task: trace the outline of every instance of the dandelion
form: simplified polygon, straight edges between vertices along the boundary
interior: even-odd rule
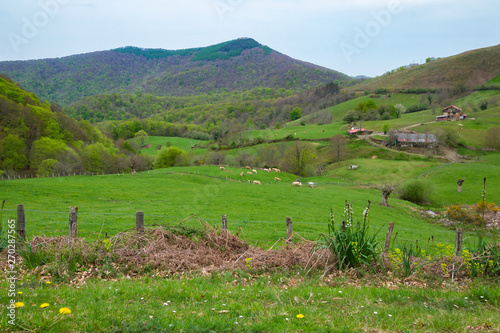
[[[51,281],[47,281],[44,283],[48,284],[51,284]]]
[[[49,303],[42,303],[40,306],[40,308],[44,308],[49,306]]]
[[[71,310],[69,308],[65,307],[64,307],[60,309],[59,308],[59,313],[62,314],[71,314]]]
[[[24,307],[25,304],[22,302],[15,302],[14,305],[15,309],[16,308]]]
[[[295,316],[299,319],[300,319],[304,318],[304,315],[302,314],[298,314]]]
[[[21,291],[19,291],[18,294],[23,294],[23,292]]]

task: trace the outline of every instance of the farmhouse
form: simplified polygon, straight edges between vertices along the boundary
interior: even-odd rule
[[[461,120],[466,119],[467,115],[463,113],[462,109],[456,106],[452,105],[447,107],[442,110],[442,115],[436,117],[436,121],[453,120],[453,121],[457,120]]]
[[[417,146],[429,148],[434,148],[437,143],[437,139],[434,134],[426,133],[417,133],[413,131],[406,131],[404,132],[399,132],[395,133],[393,142],[396,147],[417,147]]]
[[[346,134],[351,135],[363,135],[372,134],[373,132],[373,130],[368,130],[364,128],[358,129],[360,128],[352,128],[346,132],[348,133]]]

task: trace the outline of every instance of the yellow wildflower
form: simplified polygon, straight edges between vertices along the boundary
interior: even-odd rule
[[[304,315],[303,314],[299,314],[296,316],[299,320],[300,319],[304,318]]]
[[[48,307],[49,305],[49,303],[43,303],[39,306],[42,308]]]
[[[22,302],[15,302],[14,305],[15,309],[16,308],[24,307],[24,303]]]
[[[62,307],[59,311],[60,314],[71,314],[71,310],[69,308],[65,307],[63,309]]]

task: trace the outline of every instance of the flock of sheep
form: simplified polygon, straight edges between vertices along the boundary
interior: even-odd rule
[[[246,165],[245,170],[249,170],[251,171],[242,171],[240,174],[240,178],[244,178],[246,172],[246,174],[251,175],[257,174],[257,170],[250,167],[251,166],[247,166]],[[260,169],[266,172],[274,172],[281,173],[281,170],[276,168],[263,168],[265,169]],[[301,183],[298,178],[296,181],[292,182],[292,186],[297,187],[302,187],[302,183]],[[255,180],[252,181],[248,180],[247,181],[257,185],[262,185],[261,181]],[[220,166],[220,170],[224,171],[225,172],[231,173],[234,171],[229,171],[224,168],[226,167]],[[317,187],[317,183],[309,182],[308,185],[310,187]],[[279,182],[282,180],[278,177],[274,177],[274,181]],[[236,181],[241,182],[244,180],[236,180],[230,179],[232,181]]]
[[[252,175],[257,174],[257,169],[253,169],[249,166],[245,166],[245,170],[249,170],[251,171],[246,171],[247,174]],[[281,171],[280,169],[274,168],[263,168],[265,169],[261,169],[265,172],[275,172],[280,173]],[[262,185],[260,181],[254,179],[253,184],[259,185]],[[233,172],[231,171],[227,171],[224,166],[220,166],[220,170],[224,171],[225,172]],[[245,171],[240,172],[240,177],[244,177],[245,175]],[[273,179],[277,182],[281,181],[281,179],[277,177]],[[294,183],[292,183],[293,186],[297,186],[294,181]],[[233,181],[232,178],[231,181]],[[299,185],[302,186],[302,184]]]

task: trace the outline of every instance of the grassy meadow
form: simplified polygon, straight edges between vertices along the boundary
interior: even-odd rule
[[[157,156],[159,149],[155,149],[158,146],[166,147],[168,141],[172,146],[177,147],[185,151],[191,151],[195,154],[202,154],[206,152],[206,148],[197,148],[206,146],[208,142],[206,141],[175,137],[148,136],[147,141],[145,147],[140,149],[141,153],[152,156]],[[137,146],[140,146],[139,139],[135,138],[128,141],[134,142]],[[195,146],[199,146],[195,148]]]
[[[436,201],[444,203],[476,203],[481,199],[482,173],[477,174],[465,164],[439,166],[428,162],[413,162],[399,163],[388,161],[367,160],[359,162],[362,167],[345,176],[352,176],[345,179],[341,173],[337,178],[317,177],[309,179],[320,184],[316,188],[292,187],[291,182],[298,178],[292,174],[259,172],[251,175],[241,168],[226,168],[227,172],[212,166],[163,169],[131,175],[82,176],[53,178],[25,179],[1,182],[0,186],[5,199],[4,220],[15,218],[17,204],[23,203],[26,210],[26,228],[29,236],[42,235],[53,236],[67,234],[69,206],[79,206],[79,236],[94,239],[112,235],[134,228],[136,211],[144,211],[147,225],[173,225],[194,214],[211,225],[220,225],[223,213],[228,216],[230,230],[237,232],[241,228],[243,237],[252,244],[260,246],[269,246],[286,235],[285,220],[289,215],[294,220],[294,232],[307,239],[316,240],[320,234],[327,231],[330,208],[333,208],[336,219],[340,224],[345,200],[352,201],[356,220],[360,220],[368,200],[372,200],[370,222],[374,232],[382,228],[379,237],[382,241],[388,222],[395,222],[399,241],[419,241],[423,247],[431,237],[437,242],[454,243],[455,232],[426,221],[419,213],[416,205],[394,198],[389,199],[390,207],[381,207],[381,193],[379,189],[358,187],[356,181],[370,181],[369,170],[382,174],[396,170],[394,178],[405,176],[411,178],[419,173],[428,178],[432,176],[436,185]],[[492,176],[488,194],[489,201],[497,202],[500,197],[498,179]],[[457,194],[454,174],[466,175],[465,191]],[[187,226],[199,226],[198,220],[194,218],[182,223]],[[492,175],[498,168],[485,166],[485,174]],[[247,181],[259,180],[263,185],[254,185]],[[273,181],[276,176],[282,178],[281,182]],[[309,180],[303,178],[304,185]],[[240,178],[240,172],[246,173]]]
[[[24,303],[24,307],[16,309],[18,327],[13,328],[4,321],[0,322],[0,331],[9,332],[25,330],[39,332],[258,332],[473,332],[479,331],[492,332],[500,330],[499,304],[500,300],[500,289],[493,283],[472,283],[468,286],[449,283],[444,287],[437,288],[416,282],[412,285],[390,284],[383,286],[368,280],[363,281],[363,287],[353,283],[348,275],[332,276],[304,276],[302,272],[256,275],[246,271],[236,272],[214,273],[206,275],[184,275],[175,277],[145,277],[139,280],[120,279],[112,281],[92,280],[81,286],[38,283],[21,283],[17,289],[23,293],[16,296],[16,301]],[[60,315],[57,311],[64,306],[71,310],[71,314]],[[42,303],[47,303],[47,307],[39,308]],[[2,294],[2,303],[8,301]],[[3,308],[2,315],[7,316]]]

